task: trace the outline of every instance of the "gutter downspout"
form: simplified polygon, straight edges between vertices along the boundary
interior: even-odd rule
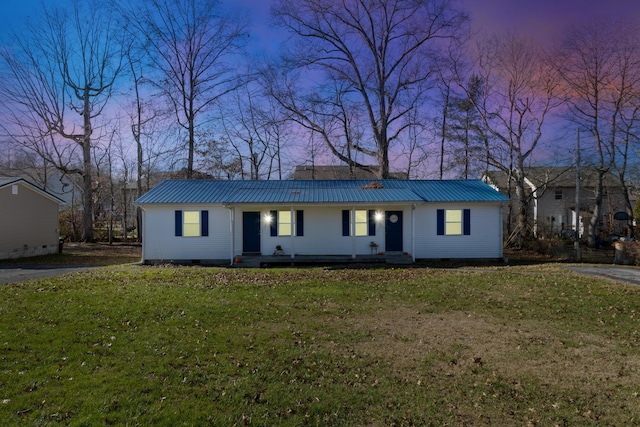
[[[355,226],[356,228],[355,219],[355,207],[352,207],[351,211],[350,212],[350,230],[352,249],[352,259],[356,259],[356,255]]]

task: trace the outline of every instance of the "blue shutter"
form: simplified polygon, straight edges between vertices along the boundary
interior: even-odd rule
[[[301,210],[297,210],[296,213],[296,236],[303,236],[304,234],[304,224],[303,211]]]
[[[470,209],[464,209],[463,214],[463,234],[465,235],[469,235],[471,234],[470,229]]]
[[[204,210],[202,211],[201,212],[201,236],[208,236],[209,234],[209,223],[208,218],[209,220],[208,210]]]
[[[438,209],[437,212],[437,235],[444,235],[445,233],[445,213],[444,209]]]
[[[270,211],[271,222],[270,225],[270,236],[277,236],[277,222],[278,220],[277,211]]]
[[[349,236],[350,234],[350,211],[348,210],[342,210],[342,236]]]
[[[176,210],[175,213],[175,236],[182,236],[183,234],[183,219],[182,210]]]
[[[368,235],[371,236],[375,236],[376,234],[375,214],[375,210],[369,210],[368,213]]]

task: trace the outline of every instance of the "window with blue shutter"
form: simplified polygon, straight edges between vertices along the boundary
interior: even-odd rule
[[[376,236],[375,210],[356,210],[354,213],[354,218],[352,219],[352,210],[342,210],[342,236],[350,236],[352,233],[351,227],[352,221],[355,229],[355,236]]]
[[[208,210],[196,211],[190,211],[176,210],[174,218],[174,234],[178,237],[196,237],[209,236],[209,215]]]
[[[274,237],[279,236],[290,236],[294,235],[299,236],[304,236],[304,215],[302,210],[296,210],[294,214],[295,216],[295,228],[294,226],[292,214],[291,210],[287,210],[279,211],[273,210],[269,212],[270,221],[270,236]]]
[[[470,225],[471,219],[470,209],[437,209],[437,235],[471,235]]]

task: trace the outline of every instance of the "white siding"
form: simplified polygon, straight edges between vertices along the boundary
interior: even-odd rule
[[[494,204],[430,204],[418,206],[415,213],[416,217],[416,227],[415,258],[502,258],[502,218],[500,205]],[[437,235],[437,209],[470,209],[470,235],[449,236],[445,235]]]
[[[301,255],[350,255],[354,253],[358,255],[367,255],[371,253],[370,242],[374,240],[382,251],[384,247],[384,226],[383,222],[376,224],[376,236],[342,236],[342,210],[351,207],[333,206],[328,207],[306,206],[301,206],[293,208],[304,211],[304,236],[270,236],[270,224],[263,219],[272,210],[290,210],[292,206],[272,206],[268,208],[260,207],[235,207],[236,222],[235,255],[240,255],[242,251],[242,211],[261,211],[261,251],[264,256],[273,254],[277,245],[281,246],[286,255],[296,254]],[[374,206],[360,206],[356,209],[379,210]]]
[[[270,236],[270,225],[264,218],[272,210],[290,210],[292,206],[236,206],[231,210],[222,206],[202,205],[177,205],[173,206],[146,206],[144,212],[143,261],[182,261],[199,260],[204,262],[208,260],[225,261],[242,254],[243,229],[242,225],[243,212],[261,212],[261,252],[264,256],[273,254],[277,245],[281,246],[287,256],[292,254],[305,255],[371,255],[370,241],[378,244],[378,251],[385,251],[385,233],[384,220],[376,222],[376,236],[342,236],[342,210],[352,206],[301,206],[293,208],[304,211],[304,236]],[[357,209],[382,211],[403,211],[403,251],[410,253],[416,258],[502,258],[502,220],[500,204],[453,204],[425,204],[416,206],[414,212],[410,206],[358,206]],[[209,237],[175,237],[175,210],[209,210]],[[437,209],[470,209],[471,234],[467,236],[437,236]],[[230,218],[233,211],[233,224]],[[413,239],[415,223],[415,242]]]
[[[230,219],[229,210],[221,206],[201,205],[176,205],[174,206],[146,206],[144,210],[143,227],[143,261],[168,261],[215,260],[231,260]],[[201,237],[191,237],[175,236],[175,210],[207,210],[209,214],[209,236]]]

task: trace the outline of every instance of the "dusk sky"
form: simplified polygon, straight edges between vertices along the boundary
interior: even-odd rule
[[[523,34],[530,34],[546,42],[552,41],[562,34],[562,30],[578,22],[587,22],[600,17],[629,20],[640,24],[640,0],[461,0],[457,0],[469,14],[475,29],[488,32],[499,32],[509,30],[514,30]],[[223,4],[231,5],[248,13],[254,25],[250,29],[251,39],[249,43],[250,55],[256,55],[275,53],[284,37],[269,27],[270,18],[269,14],[272,0],[221,0]],[[53,4],[62,0],[0,0],[0,40],[6,40],[10,30],[18,30],[26,17],[38,15],[43,4]],[[547,145],[554,146],[558,137],[549,132]]]
[[[640,1],[633,0],[467,0],[460,0],[469,13],[476,28],[499,31],[509,29],[515,29],[530,33],[545,39],[550,39],[564,27],[576,21],[601,16],[632,19],[640,23]],[[4,39],[8,28],[16,28],[25,16],[33,15],[43,5],[55,0],[21,0],[17,1],[0,1],[0,33]],[[260,40],[260,44],[265,43],[268,38],[268,17],[270,0],[236,0],[235,3],[246,7],[253,16],[253,20],[256,26],[255,37]]]

